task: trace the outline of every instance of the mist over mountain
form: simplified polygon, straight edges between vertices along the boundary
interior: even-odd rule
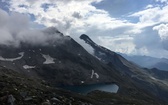
[[[53,42],[62,43],[64,42],[64,40],[68,40],[68,38],[66,39],[63,38],[62,35],[56,28],[52,27],[41,29],[31,29],[30,23],[31,23],[28,17],[28,16],[22,14],[16,13],[15,12],[10,14],[10,15],[8,14],[4,11],[0,9],[0,17],[1,15],[0,24],[0,31],[1,35],[0,42],[1,45],[5,45],[17,47],[20,46],[21,43],[25,43],[33,45],[47,45]]]

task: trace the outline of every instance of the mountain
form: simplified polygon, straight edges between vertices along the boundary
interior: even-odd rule
[[[61,95],[61,102],[65,102],[70,98],[70,101],[72,101],[70,97],[82,97],[76,101],[81,101],[85,100],[88,104],[99,105],[106,103],[108,105],[112,105],[114,102],[116,105],[129,103],[130,105],[134,104],[141,105],[151,105],[166,104],[168,97],[168,87],[166,78],[158,78],[158,75],[153,75],[153,71],[149,72],[148,70],[141,68],[133,63],[128,61],[120,55],[103,47],[98,45],[91,40],[87,35],[81,35],[80,39],[82,39],[95,50],[93,56],[87,52],[84,48],[73,39],[69,36],[65,36],[56,29],[48,31],[47,30],[48,34],[55,33],[60,33],[53,35],[58,35],[59,39],[55,40],[48,40],[47,44],[35,44],[23,42],[18,46],[4,45],[0,45],[0,67],[2,67],[0,74],[7,75],[8,80],[7,84],[12,86],[14,85],[14,89],[19,86],[19,82],[25,81],[23,87],[18,90],[23,90],[30,91],[32,87],[32,94],[40,94],[39,90],[46,94],[41,94],[45,96],[47,93],[52,93],[52,88],[57,92],[55,93]],[[98,84],[101,83],[112,83],[118,85],[119,87],[117,94],[113,94],[99,91],[95,91],[90,93],[86,96],[75,94],[65,90],[59,89],[59,86],[68,86],[81,85]],[[2,76],[1,81],[3,82],[2,85],[6,84],[6,80]],[[19,91],[15,91],[11,90],[14,95],[18,96]],[[13,73],[4,73],[5,70],[12,72]],[[24,78],[18,81],[17,81],[17,77]],[[4,91],[10,89],[6,89],[2,86]],[[12,83],[18,83],[15,85]],[[65,94],[67,96],[64,98]],[[99,96],[101,96],[101,101]]]
[[[73,93],[65,90],[52,87],[45,81],[40,79],[34,79],[30,78],[25,75],[18,73],[10,69],[5,68],[0,66],[0,105],[9,105],[6,102],[6,100],[10,99],[9,96],[10,96],[14,97],[11,99],[15,101],[10,101],[13,105],[13,103],[17,105],[56,105],[54,104],[61,105],[65,105],[69,104],[74,105],[102,105],[103,103],[104,102],[98,101],[95,100],[90,97],[95,97],[94,95],[89,97],[78,94]],[[129,102],[129,100],[126,96],[125,99],[121,102]],[[116,96],[112,94],[111,97],[115,98],[118,102],[117,96]],[[134,103],[138,103],[136,101],[135,99]]]
[[[156,68],[161,70],[168,71],[168,62],[159,62],[149,67],[150,68]]]
[[[125,54],[120,54],[123,56],[128,60],[135,63],[136,64],[146,68],[151,68],[149,69],[155,68],[166,71],[168,71],[168,59],[164,58],[156,58],[148,56],[129,56]]]
[[[143,69],[137,65],[133,64],[135,63],[130,62],[124,58],[120,55],[103,47],[99,45],[98,45],[91,40],[87,35],[84,34],[79,37],[83,40],[94,49],[94,53],[93,56],[94,56],[99,59],[99,60],[105,64],[109,65],[111,67],[116,68],[119,72],[122,78],[124,76],[127,81],[131,81],[134,85],[135,87],[139,88],[145,92],[149,94],[151,94],[161,99],[167,100],[168,98],[168,87],[167,83],[168,83],[167,79],[160,79],[155,76],[157,75],[153,75],[153,71],[149,72],[145,69]],[[128,94],[130,93],[125,93]]]
[[[26,76],[22,74],[16,72],[10,69],[5,68],[0,66],[0,91],[1,89],[0,96],[0,104],[2,105],[6,105],[5,103],[5,99],[6,101],[8,95],[12,96],[15,100],[13,103],[19,105],[30,105],[34,104],[39,105],[54,105],[56,104],[61,105],[65,105],[69,104],[74,105],[104,105],[102,104],[111,105],[123,105],[127,104],[130,105],[134,104],[137,105],[152,104],[148,101],[144,102],[140,100],[132,98],[128,96],[124,96],[119,94],[114,94],[110,93],[110,94],[105,92],[97,91],[92,92],[84,96],[84,95],[73,93],[72,92],[50,86],[46,81],[39,79],[33,79]],[[157,103],[155,103],[151,105],[157,105]]]
[[[84,48],[71,38],[70,37],[61,35],[59,40],[63,41],[61,42],[63,43],[58,43],[58,41],[52,41],[47,45],[33,45],[26,43],[22,43],[19,47],[15,47],[2,45],[0,47],[0,65],[10,69],[14,70],[19,73],[21,73],[25,75],[38,78],[43,79],[54,85],[72,85],[89,84],[107,82],[114,82],[118,81],[117,79],[117,75],[114,71],[114,69],[112,69],[101,62],[87,52]],[[56,30],[55,33],[59,33]]]
[[[154,77],[161,80],[167,80],[168,78],[168,72],[166,71],[159,70],[155,68],[151,69],[148,69],[146,68],[147,71],[153,75],[153,77]]]

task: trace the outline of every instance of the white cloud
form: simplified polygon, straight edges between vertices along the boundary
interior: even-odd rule
[[[62,38],[60,33],[59,33],[56,31],[58,30],[53,27],[48,28],[39,30],[31,29],[30,25],[30,21],[28,16],[23,14],[13,12],[12,11],[10,15],[6,12],[0,9],[0,17],[3,17],[1,18],[0,19],[0,38],[0,44],[6,45],[19,46],[21,42],[25,42],[32,45],[46,45],[53,42],[54,40],[57,43],[61,43],[63,42],[65,38]]]
[[[95,41],[109,48],[114,51],[135,54],[153,54],[152,51],[160,51],[165,50],[161,46],[159,36],[165,36],[160,34],[164,32],[159,33],[162,30],[154,28],[153,26],[168,22],[168,6],[166,5],[158,6],[160,5],[147,5],[145,9],[135,12],[126,18],[137,18],[139,21],[132,23],[126,20],[112,17],[109,12],[102,9],[98,9],[91,3],[99,3],[103,0],[18,0],[9,0],[10,7],[10,11],[13,11],[25,14],[30,14],[34,15],[36,23],[44,25],[48,27],[51,26],[55,26],[59,30],[65,34],[68,34],[75,38],[84,33],[91,36]],[[166,3],[168,0],[154,0],[157,2]],[[24,36],[28,36],[25,34],[20,39],[24,39]],[[6,19],[5,14],[4,15],[2,19]],[[37,32],[30,32],[31,34],[35,34]],[[156,47],[152,47],[154,42]],[[23,30],[22,34],[26,32]],[[157,31],[158,33],[154,33]],[[1,23],[1,18],[0,21]]]
[[[166,23],[168,23],[168,5],[159,5],[151,6],[151,5],[146,7],[149,7],[137,12],[130,15],[131,17],[135,17],[139,19],[135,26],[139,28],[136,29],[140,30],[139,33],[134,33],[136,34],[134,38],[134,43],[136,47],[135,46],[136,51],[141,52],[140,49],[143,50],[144,54],[148,55],[160,57],[164,57],[162,56],[168,57],[167,51],[168,47],[165,46],[168,46],[167,40],[168,38],[167,24],[163,24]],[[167,1],[159,1],[163,3]],[[131,33],[133,32],[132,30]]]
[[[108,48],[113,50],[114,51],[124,53],[131,54],[132,52],[132,55],[134,51],[135,53],[134,49],[135,51],[135,46],[133,42],[133,37],[132,37],[128,35],[124,35],[122,36],[111,37],[107,36],[99,36],[98,38],[100,42],[99,43],[99,44],[107,47]]]
[[[1,36],[0,40],[0,44],[5,44],[14,40],[12,36],[7,30],[1,29],[0,30]]]
[[[100,30],[107,30],[114,29],[119,27],[129,25],[133,25],[125,20],[124,20],[113,18],[111,17],[107,11],[100,9],[98,9],[90,4],[93,3],[97,3],[103,1],[101,0],[82,0],[84,1],[78,0],[42,0],[32,2],[34,3],[27,1],[29,0],[22,0],[18,2],[16,1],[18,0],[11,0],[10,3],[10,10],[12,11],[16,11],[22,13],[27,13],[32,14],[34,15],[36,19],[35,22],[42,24],[48,27],[49,26],[56,26],[60,31],[65,33],[66,34],[82,34],[87,32],[93,29]],[[24,7],[23,7],[19,5],[24,5]]]
[[[150,4],[146,6],[145,9],[153,8],[154,6]]]
[[[149,8],[145,10],[137,12],[131,15],[131,16],[136,17],[140,18],[139,19],[139,24],[142,24],[144,26],[150,26],[155,24],[159,21],[160,17],[159,19],[159,15],[158,11],[160,11],[160,7],[156,7],[154,8]]]
[[[50,1],[52,0],[34,1],[33,3],[26,0],[22,0],[18,3],[17,0],[11,0],[10,3],[10,10],[12,11],[16,11],[22,13],[26,13],[33,14],[36,18],[35,22],[40,23],[38,24],[43,24],[48,27],[49,26],[56,26],[59,30],[65,34],[69,34],[73,37],[80,37],[78,36],[84,33],[97,37],[98,36],[115,36],[119,34],[117,33],[120,32],[120,34],[124,34],[125,29],[129,28],[134,27],[134,24],[127,21],[128,20],[123,20],[111,17],[109,13],[107,11],[100,9],[98,9],[90,3],[101,2],[101,0],[82,0],[84,1],[78,0],[56,0]],[[138,30],[136,27],[134,31],[136,33],[141,30]],[[24,4],[24,7],[19,6]],[[131,50],[127,48],[128,52]],[[124,45],[124,43],[120,45],[120,46]],[[122,30],[124,31],[122,33],[121,29]],[[115,31],[116,35],[115,34],[113,31]]]
[[[144,24],[148,25],[146,26],[151,26],[155,24],[157,24],[163,22],[168,22],[168,17],[167,19],[168,14],[167,16],[168,10],[168,5],[167,5],[163,7],[157,6],[152,8],[148,8],[144,10],[140,11],[137,12],[132,14],[131,16],[136,17],[140,18],[139,19],[139,23]]]
[[[160,36],[161,40],[161,42],[163,46],[167,51],[168,49],[168,24],[161,24],[159,25],[158,25],[154,27],[153,26],[153,30],[156,30],[157,31],[159,36]]]
[[[168,24],[161,24],[152,28],[154,29],[152,30],[157,30],[159,35],[162,40],[168,40]]]
[[[22,13],[27,13],[32,14],[35,16],[37,24],[38,23],[43,24],[48,27],[49,26],[55,26],[61,31],[65,32],[66,31],[67,33],[73,24],[73,27],[78,27],[86,25],[88,23],[80,22],[81,21],[83,21],[91,15],[96,13],[101,15],[102,14],[106,14],[106,12],[102,10],[98,10],[93,6],[90,4],[94,2],[99,2],[102,0],[85,0],[81,1],[77,0],[47,0],[31,1],[31,2],[27,0],[20,0],[19,2],[16,0],[11,0],[10,3],[10,10],[12,11],[16,11]],[[74,13],[80,13],[80,17],[82,17],[82,18],[79,22],[79,18],[73,17],[74,15]],[[24,5],[24,7],[23,7],[19,5]],[[50,5],[51,4],[53,5]]]

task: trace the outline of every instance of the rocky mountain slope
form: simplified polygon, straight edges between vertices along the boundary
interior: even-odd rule
[[[168,72],[166,71],[159,70],[155,68],[151,69],[144,68],[152,75],[153,75],[153,77],[163,80],[167,81],[168,79]]]
[[[33,94],[40,94],[39,92],[46,92],[52,93],[54,90],[63,97],[62,95],[66,96],[64,101],[61,97],[60,101],[65,103],[68,99],[72,100],[77,100],[77,102],[83,100],[88,104],[98,105],[104,103],[104,101],[98,100],[102,94],[103,95],[102,99],[106,101],[107,105],[120,104],[133,104],[142,105],[146,104],[157,105],[160,103],[166,103],[168,96],[168,87],[167,82],[160,79],[155,78],[152,74],[128,61],[118,54],[98,45],[91,40],[88,36],[84,35],[80,37],[93,47],[95,51],[94,55],[89,54],[83,47],[70,37],[62,35],[59,31],[55,30],[53,31],[48,31],[48,34],[53,33],[58,33],[59,40],[49,40],[47,44],[41,45],[34,45],[30,43],[23,42],[17,47],[2,45],[0,47],[0,65],[2,69],[0,73],[4,75],[8,75],[7,80],[2,78],[2,85],[7,83],[8,84],[14,85],[14,93],[12,89],[13,95],[19,97],[17,90],[15,95],[15,87],[20,87],[18,84],[25,80],[23,87],[18,90],[27,90],[30,91],[30,89],[42,89],[38,92],[35,90],[30,93]],[[119,90],[117,94],[106,93],[97,91],[91,93],[87,96],[77,95],[78,94],[69,95],[72,93],[64,91],[61,91],[61,89],[55,89],[56,86],[77,85],[97,84],[98,83],[114,83],[119,86]],[[69,99],[72,97],[83,97],[79,99]],[[2,86],[3,91],[8,90],[7,88]],[[17,77],[23,78],[17,81]],[[40,97],[40,95],[35,95],[36,97]],[[10,71],[4,73],[5,70]],[[42,96],[48,96],[43,94],[42,94]],[[49,89],[45,87],[50,87]],[[110,96],[111,98],[106,98]],[[114,98],[114,100],[110,99]]]
[[[117,74],[109,67],[100,62],[94,57],[88,53],[76,42],[71,38],[66,36],[60,35],[62,42],[63,43],[59,43],[55,41],[51,41],[49,45],[41,45],[43,46],[37,45],[39,46],[31,45],[26,43],[22,43],[19,47],[4,46],[0,46],[0,65],[24,74],[28,76],[30,76],[44,79],[51,83],[55,85],[62,85],[67,84],[65,85],[70,85],[77,84],[75,85],[86,84],[105,82],[115,82],[117,79]]]
[[[144,101],[133,98],[128,96],[124,96],[119,94],[115,94],[98,91],[95,91],[85,96],[68,91],[57,88],[55,88],[49,85],[50,84],[45,81],[40,79],[33,79],[9,69],[0,66],[0,104],[3,105],[7,105],[8,95],[12,96],[14,99],[14,101],[12,101],[12,104],[21,105],[68,105],[66,104],[75,105],[104,105],[102,104],[111,105],[126,105],[124,104],[130,105],[134,104],[135,105],[141,105],[148,104],[157,105],[157,103],[152,103],[148,101]]]
[[[153,72],[155,71],[148,72],[147,70],[141,68],[133,63],[128,61],[120,55],[107,49],[103,47],[98,45],[91,40],[88,36],[83,34],[79,37],[82,39],[94,49],[94,53],[93,56],[94,56],[100,60],[102,62],[103,62],[111,67],[116,68],[119,72],[121,76],[126,78],[128,80],[132,82],[135,86],[139,88],[145,92],[149,94],[151,94],[161,99],[161,100],[163,99],[166,101],[168,98],[168,81],[166,80],[162,80],[158,78],[155,78],[155,76],[153,76]],[[125,93],[128,94],[130,93]]]

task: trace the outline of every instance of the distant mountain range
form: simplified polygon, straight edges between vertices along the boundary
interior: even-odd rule
[[[15,47],[4,45],[0,45],[0,74],[4,73],[5,70],[9,70],[13,72],[26,78],[30,78],[30,80],[39,82],[40,81],[45,81],[45,84],[47,84],[52,88],[59,86],[87,85],[91,84],[106,83],[114,83],[119,86],[119,90],[116,97],[118,97],[117,101],[112,99],[104,98],[109,96],[108,93],[94,92],[88,96],[95,101],[96,100],[100,103],[108,105],[112,105],[113,101],[117,105],[121,104],[119,100],[127,100],[123,105],[128,103],[132,104],[141,105],[156,105],[161,104],[165,105],[168,101],[168,77],[166,76],[167,72],[163,72],[156,69],[144,69],[131,62],[130,62],[120,55],[101,46],[92,41],[88,36],[84,34],[79,37],[84,41],[91,47],[92,47],[94,51],[93,55],[89,54],[83,47],[70,37],[62,34],[55,34],[60,35],[59,39],[63,43],[59,43],[56,41],[50,40],[48,45],[33,45],[26,43],[21,43],[19,47]],[[12,74],[11,78],[8,74],[9,79],[7,83],[11,83],[9,80],[16,82],[17,78],[13,80],[10,79],[15,77]],[[101,96],[105,101],[96,99]],[[51,32],[60,33],[60,32],[56,30]],[[38,91],[41,85],[39,84]],[[7,81],[5,79],[0,81]],[[67,92],[68,96],[71,95]],[[92,105],[97,105],[96,103]],[[29,79],[24,80],[28,81]],[[7,73],[3,74],[7,75]],[[98,97],[95,99],[93,98]],[[88,99],[88,97],[85,98]]]
[[[148,56],[136,56],[138,55],[134,56],[129,56],[125,54],[123,54],[119,53],[129,61],[133,62],[138,65],[142,67],[152,69],[152,68],[156,68],[161,70],[168,71],[168,59],[164,58],[156,58]]]

